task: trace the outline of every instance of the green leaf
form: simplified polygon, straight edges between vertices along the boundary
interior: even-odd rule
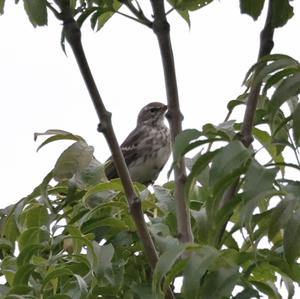
[[[273,144],[272,143],[272,138],[269,134],[268,132],[261,130],[257,128],[253,128],[252,131],[254,136],[264,147],[268,152],[274,161],[274,162],[279,163],[284,163],[284,159],[282,153],[278,153],[277,150],[277,146]],[[279,168],[281,169],[282,173],[284,173],[284,167]]]
[[[271,100],[269,104],[269,112],[271,119],[273,119],[275,115],[275,114],[283,103],[288,100],[292,97],[297,95],[300,91],[300,70],[288,77],[283,80],[273,94],[271,98]]]
[[[293,211],[296,205],[296,201],[287,197],[281,201],[273,211],[272,214],[269,227],[268,233],[268,237],[270,241],[274,238],[278,231],[284,227],[292,216],[293,215]]]
[[[124,192],[124,190],[121,182],[120,179],[114,179],[112,180],[104,183],[100,183],[94,186],[90,187],[86,193],[83,197],[83,202],[84,202],[89,199],[89,197],[96,193],[100,192],[107,191]]]
[[[200,137],[201,136],[201,132],[195,129],[188,129],[183,131],[179,134],[176,137],[174,145],[174,161],[177,161],[183,154],[186,148],[190,143],[191,141]]]
[[[73,276],[73,272],[68,268],[64,267],[59,267],[61,268],[55,268],[54,270],[50,268],[49,271],[50,269],[49,274],[48,272],[46,276],[43,280],[43,283],[42,288],[45,288],[48,283],[57,278],[64,276]]]
[[[184,271],[184,278],[182,288],[182,293],[185,299],[195,299],[199,298],[201,290],[201,279],[205,274],[207,270],[216,259],[220,253],[212,247],[204,246],[198,250],[191,255],[187,263],[186,267]]]
[[[44,226],[48,227],[49,225],[49,216],[46,207],[40,204],[34,204],[25,209],[20,217],[24,219],[23,225],[25,228],[36,227],[40,227]]]
[[[97,277],[99,277],[103,276],[104,272],[112,267],[112,260],[114,253],[114,248],[111,244],[100,246],[97,242],[93,241],[92,243],[93,249],[89,248],[88,248],[87,252],[89,261],[92,265],[93,271]]]
[[[123,3],[117,0],[112,0],[104,3],[102,7],[100,8],[92,15],[91,20],[91,25],[94,30],[97,25],[96,31],[100,30],[105,24],[115,13],[115,12],[119,10]]]
[[[233,173],[237,169],[244,165],[247,162],[251,155],[251,151],[243,146],[243,144],[239,141],[232,141],[226,146],[221,149],[216,155],[213,159],[210,172],[209,182],[211,186],[215,185],[224,177]]]
[[[80,294],[81,295],[80,298],[87,298],[88,290],[88,286],[87,284],[82,277],[76,274],[74,274],[75,279],[76,278],[78,286],[79,286]]]
[[[235,299],[247,299],[252,298],[250,299],[254,298],[254,297],[258,299],[262,297],[260,295],[255,289],[251,288],[245,288],[244,290],[239,293],[234,297],[232,298]]]
[[[19,285],[27,285],[30,275],[31,275],[35,268],[34,265],[28,264],[27,264],[18,268],[18,269],[14,277],[13,284],[14,288],[15,287]]]
[[[208,152],[200,156],[193,165],[192,169],[189,175],[188,176],[185,186],[185,193],[188,194],[189,194],[197,178],[206,168],[213,158],[215,157],[219,150],[216,150],[212,152]]]
[[[45,0],[38,0],[40,1],[34,0],[23,0],[24,2],[24,7],[30,21],[34,27],[39,26],[47,25],[47,6],[46,8],[47,1]]]
[[[49,240],[49,232],[46,230],[39,227],[31,227],[23,232],[18,238],[19,246],[20,251],[21,251],[27,246],[35,244],[40,244],[44,242]]]
[[[75,178],[76,183],[80,186],[92,185],[96,185],[96,184],[107,180],[105,174],[105,164],[100,163],[100,162],[95,159],[92,159],[88,166],[84,168],[79,172],[76,173]]]
[[[257,68],[258,72],[255,75],[253,83],[254,85],[261,84],[261,82],[265,81],[270,75],[271,74],[279,70],[284,68],[294,66],[292,67],[299,66],[299,65],[298,61],[288,56],[283,55],[282,58],[277,59],[268,64],[264,65],[261,67]],[[259,67],[262,64],[258,64]]]
[[[58,294],[56,295],[55,295],[47,297],[47,299],[71,299],[73,298],[67,295],[62,294]]]
[[[244,189],[243,200],[247,201],[254,198],[254,197],[262,192],[264,192],[270,190],[274,190],[273,186],[274,180],[278,171],[278,169],[277,168],[267,169],[254,160],[252,160],[252,161],[247,172],[246,171]]]
[[[160,256],[153,273],[153,281],[152,288],[154,293],[158,295],[162,294],[161,293],[160,288],[161,290],[161,284],[165,276],[171,269],[174,265],[177,260],[182,254],[185,250],[186,249],[186,245],[181,243],[177,243],[170,247]]]
[[[0,14],[3,14],[4,12],[4,10],[5,0],[0,0]]]
[[[278,168],[267,169],[262,166],[253,160],[246,174],[245,181],[244,192],[242,196],[244,203],[241,210],[240,215],[240,219],[241,223],[245,223],[252,218],[252,214],[254,210],[258,205],[260,201],[264,199],[268,199],[276,195],[281,195],[282,193],[281,191],[277,191],[273,186],[274,180],[278,171]]]
[[[131,289],[132,289],[134,293],[138,295],[138,298],[143,299],[153,299],[153,295],[151,289],[152,288],[148,285],[144,285],[133,283],[135,284],[131,285]]]
[[[11,285],[13,284],[14,279],[17,269],[17,265],[16,258],[11,256],[7,256],[2,260],[1,265],[1,271],[4,275],[5,276],[5,280]]]
[[[264,0],[240,0],[240,9],[242,14],[247,14],[253,18],[254,20],[258,20],[257,19],[260,15],[264,5]]]
[[[283,243],[284,249],[284,253],[285,257],[289,264],[293,264],[296,259],[296,258],[300,256],[300,209],[298,209],[293,215],[288,222],[284,229]]]
[[[294,13],[293,12],[293,7],[290,5],[289,0],[274,0],[272,6],[272,25],[274,28],[279,27],[281,27],[285,25],[289,19],[293,17]]]
[[[277,290],[275,285],[274,284],[270,282],[266,282],[260,281],[250,280],[249,282],[254,285],[257,289],[268,296],[268,298],[277,299],[281,299],[281,297]]]
[[[34,135],[34,139],[36,140],[38,136],[49,135],[55,135],[46,139],[42,144],[38,146],[37,151],[38,151],[44,146],[52,142],[62,140],[68,140],[81,141],[85,142],[85,141],[81,136],[70,133],[65,131],[57,130],[49,130],[44,133],[35,133]]]
[[[278,84],[279,82],[285,78],[286,78],[299,71],[299,64],[297,61],[297,66],[294,66],[286,67],[282,70],[279,71],[274,74],[271,75],[266,78],[265,79],[265,83],[263,87],[262,92],[264,95],[267,91],[267,90],[273,86],[279,85]]]
[[[43,248],[44,247],[40,244],[30,244],[32,245],[25,246],[17,258],[17,262],[18,266],[22,266],[28,264],[29,264],[30,260],[32,257],[34,255],[39,252],[39,250]]]
[[[293,130],[293,136],[296,146],[299,147],[300,145],[300,103],[298,103],[294,112],[293,113],[293,124],[292,122]]]
[[[19,234],[19,230],[17,226],[15,218],[13,214],[11,214],[7,216],[7,219],[4,228],[4,237],[13,242],[18,238]]]
[[[81,171],[87,167],[90,163],[93,157],[93,147],[89,146],[84,142],[75,142],[62,153],[58,159],[56,163],[53,171],[53,175],[55,179],[59,181],[72,178],[75,173]]]
[[[211,272],[206,276],[202,287],[201,288],[201,294],[202,294],[201,298],[206,299],[219,299],[230,296],[233,289],[236,284],[239,277],[238,267],[220,267],[218,270]]]
[[[288,298],[286,299],[293,299],[295,294],[295,288],[294,283],[292,278],[291,280],[291,278],[284,275],[282,275],[282,280],[288,292]]]
[[[248,80],[249,82],[250,76],[250,75],[256,73],[254,72],[259,71],[266,67],[267,67],[268,63],[272,64],[273,63],[278,60],[285,61],[284,65],[289,66],[298,66],[299,64],[299,62],[293,58],[287,55],[283,54],[269,54],[271,55],[262,56],[264,57],[260,58],[258,62],[257,62],[253,65],[251,67],[247,72],[243,82],[243,84],[247,85]],[[272,69],[271,67],[270,72]]]
[[[182,11],[188,10],[189,11],[194,11],[199,9],[207,5],[213,1],[214,0],[179,0],[181,1],[175,0],[168,0],[169,3],[176,9],[178,9]]]

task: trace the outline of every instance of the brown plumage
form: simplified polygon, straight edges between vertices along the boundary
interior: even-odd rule
[[[131,176],[132,180],[146,185],[153,184],[167,161],[170,155],[171,150],[169,129],[164,125],[164,116],[168,106],[158,102],[152,102],[141,109],[138,116],[136,128],[132,131],[121,145],[121,149],[122,151]],[[107,160],[106,175],[108,179],[112,179],[118,177],[115,167],[111,158]]]

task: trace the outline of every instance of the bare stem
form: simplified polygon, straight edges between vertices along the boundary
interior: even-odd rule
[[[153,270],[158,260],[158,256],[154,244],[147,228],[141,206],[141,202],[134,190],[132,183],[124,158],[117,141],[111,122],[111,113],[107,111],[102,100],[91,72],[81,43],[81,32],[72,14],[70,6],[69,0],[55,0],[61,10],[60,19],[63,20],[63,26],[64,34],[73,51],[75,57],[80,70],[100,121],[98,130],[103,133],[110,148],[115,165],[123,186],[125,194],[127,198],[130,209],[130,211],[136,226],[138,234],[143,245],[145,253],[149,261],[151,267]]]
[[[180,111],[175,66],[170,35],[170,27],[167,21],[164,4],[164,0],[150,0],[151,1],[154,17],[153,30],[157,37],[161,54],[162,61],[164,72],[166,90],[168,105],[168,110],[167,117],[170,125],[171,137],[173,144],[176,137],[182,130],[182,121],[183,117]],[[175,186],[175,193],[177,217],[177,227],[179,239],[183,242],[193,242],[193,237],[190,220],[190,214],[188,204],[188,202],[185,197],[184,186],[186,179],[186,173],[184,160],[182,159],[174,166]]]
[[[261,87],[261,83],[252,85],[246,107],[246,111],[245,111],[243,123],[240,135],[240,139],[246,147],[249,147],[253,140],[252,131],[255,113]],[[268,9],[267,15],[264,27],[260,35],[260,46],[259,50],[258,59],[259,60],[264,56],[270,54],[272,49],[274,45],[273,38],[274,33],[274,29],[272,25],[272,4],[274,0],[269,0]]]

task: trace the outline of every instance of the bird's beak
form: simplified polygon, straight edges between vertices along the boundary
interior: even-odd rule
[[[165,112],[167,111],[168,107],[169,106],[165,105],[162,107],[162,111]]]

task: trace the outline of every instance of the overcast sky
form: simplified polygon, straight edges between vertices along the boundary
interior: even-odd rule
[[[71,51],[67,46],[67,58],[60,48],[60,35],[62,27],[59,21],[49,15],[49,26],[34,29],[27,19],[21,3],[15,6],[11,1],[6,1],[5,14],[0,17],[0,52],[1,106],[0,113],[1,139],[0,172],[2,188],[1,207],[15,202],[33,189],[53,166],[60,152],[66,147],[66,143],[60,142],[49,145],[36,154],[36,149],[41,140],[35,143],[32,134],[54,128],[66,130],[83,136],[95,149],[96,157],[101,161],[105,161],[109,154],[104,138],[96,131],[98,120]],[[181,107],[185,116],[183,128],[193,127],[198,128],[208,122],[219,124],[226,115],[226,105],[228,101],[235,98],[242,91],[241,84],[245,73],[255,61],[258,53],[259,32],[264,22],[264,16],[255,23],[248,15],[240,15],[238,1],[222,0],[216,1],[191,15],[191,29],[174,11],[169,17],[177,71]],[[83,30],[83,42],[87,56],[106,107],[113,113],[113,124],[120,142],[134,128],[137,114],[141,107],[151,101],[166,101],[163,76],[158,47],[154,34],[147,28],[116,14],[104,27],[100,32],[93,32],[87,23]],[[300,50],[299,33],[300,19],[295,17],[283,28],[276,30],[274,52],[288,54],[299,60]],[[300,2],[294,2],[295,14],[300,13]],[[167,174],[163,173],[160,179],[165,182]],[[144,5],[150,1],[141,1]]]
[[[49,145],[36,154],[36,149],[41,140],[36,143],[32,140],[34,132],[42,132],[48,129],[63,129],[83,136],[95,149],[96,157],[101,161],[105,161],[109,154],[104,138],[96,131],[98,120],[92,104],[70,50],[67,46],[67,58],[60,48],[60,33],[62,28],[59,22],[50,15],[48,27],[34,29],[27,19],[21,3],[15,6],[12,1],[6,0],[5,15],[0,17],[0,67],[1,97],[0,106],[1,148],[0,163],[1,207],[15,202],[32,191],[52,168],[60,152],[66,147],[67,143],[59,142]],[[174,11],[169,17],[177,71],[181,107],[185,116],[183,128],[199,128],[207,122],[218,124],[223,120],[227,112],[226,103],[239,95],[244,74],[255,61],[258,53],[259,32],[263,26],[264,17],[255,22],[248,16],[240,14],[237,0],[216,1],[191,15],[191,29]],[[120,142],[134,128],[137,114],[141,107],[151,101],[166,101],[160,56],[155,36],[149,29],[120,16],[114,16],[99,33],[93,32],[87,24],[83,30],[83,44],[102,97],[107,107],[113,114],[113,124]],[[294,17],[284,28],[276,30],[274,53],[284,53],[300,60],[300,17]],[[295,15],[300,15],[300,1],[293,1]],[[166,180],[166,170],[159,176],[162,182]],[[149,1],[141,0],[142,4]]]

